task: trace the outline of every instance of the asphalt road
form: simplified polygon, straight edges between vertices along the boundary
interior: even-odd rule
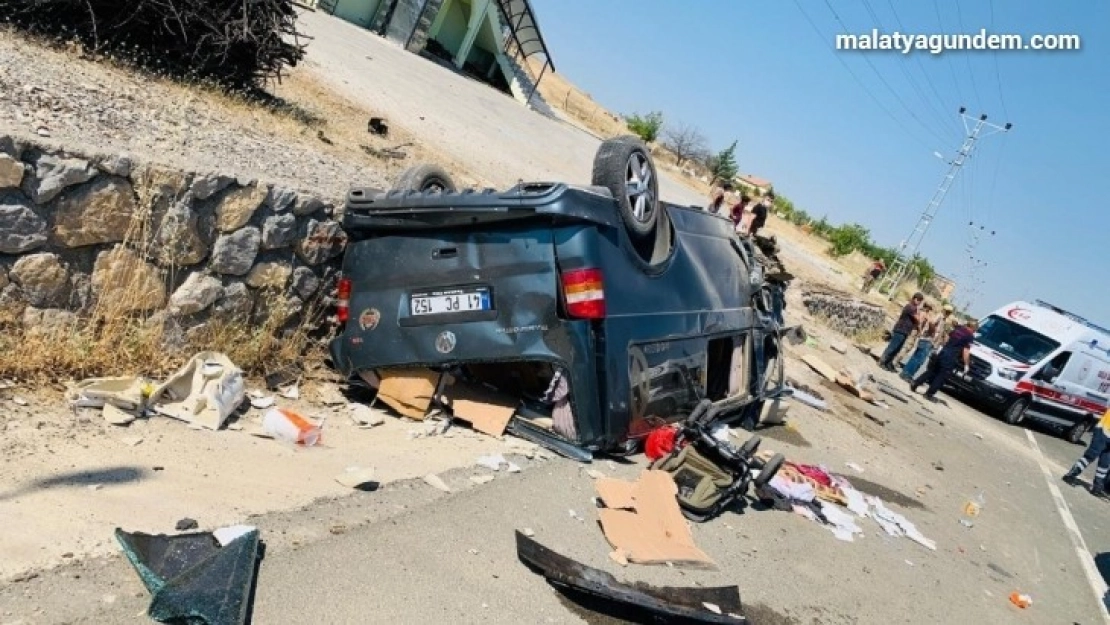
[[[245,520],[261,527],[267,546],[258,581],[253,623],[610,623],[568,601],[515,558],[514,530],[529,528],[543,545],[622,579],[674,586],[738,584],[748,617],[755,623],[1105,623],[1105,617],[1049,487],[1082,449],[1045,433],[1033,433],[1051,475],[1049,480],[1023,429],[1011,427],[946,398],[948,406],[893,402],[887,426],[868,428],[851,420],[851,404],[824,415],[796,403],[790,410],[790,428],[763,429],[764,443],[793,457],[838,468],[853,458],[866,467],[863,475],[847,473],[860,489],[877,494],[937,542],[937,551],[883,533],[869,520],[860,521],[865,535],[851,543],[839,542],[829,531],[799,516],[751,506],[692,527],[697,544],[718,562],[717,572],[631,565],[624,569],[607,558],[610,549],[596,523],[589,468],[631,479],[643,468],[642,456],[625,465],[600,461],[588,467],[565,460],[531,461],[517,457],[522,473],[499,472],[489,484],[475,485],[469,477],[490,472],[476,467],[444,476],[454,492],[444,493],[418,481],[313,504],[302,509]],[[148,597],[127,561],[116,557],[73,564],[0,589],[0,623],[143,623]],[[1079,489],[1064,486],[1061,493],[1089,550],[1088,559],[1110,551],[1110,535],[1105,525],[1110,506]],[[981,492],[987,503],[970,528],[959,523],[962,503]],[[1024,611],[1011,605],[1007,597],[1013,590],[1031,594],[1034,604]]]

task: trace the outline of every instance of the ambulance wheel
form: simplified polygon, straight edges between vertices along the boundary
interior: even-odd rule
[[[1067,430],[1066,434],[1066,438],[1070,443],[1077,444],[1082,444],[1083,436],[1091,429],[1092,421],[1089,417],[1084,419]]]
[[[1024,420],[1026,411],[1030,405],[1030,401],[1028,397],[1021,397],[1016,399],[1007,406],[1003,416],[1006,423],[1013,425],[1021,424]]]

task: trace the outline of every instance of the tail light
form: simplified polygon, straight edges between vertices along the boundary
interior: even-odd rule
[[[337,290],[336,313],[337,319],[342,323],[346,323],[349,317],[349,308],[352,285],[350,279],[344,277],[339,280],[337,284]]]
[[[591,269],[574,270],[562,273],[563,288],[567,311],[570,316],[578,318],[591,319],[600,319],[606,317],[606,307],[601,269]]]

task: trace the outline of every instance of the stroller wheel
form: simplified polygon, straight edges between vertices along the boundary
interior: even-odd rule
[[[765,463],[761,469],[759,476],[754,481],[755,487],[762,487],[769,483],[781,467],[785,460],[784,456],[780,453],[776,453],[772,458]]]
[[[761,443],[761,437],[754,435],[740,447],[738,451],[739,455],[743,458],[750,458],[755,454]]]

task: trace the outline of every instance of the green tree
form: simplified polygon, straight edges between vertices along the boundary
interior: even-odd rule
[[[655,141],[659,133],[663,126],[663,113],[656,111],[642,116],[636,113],[626,116],[625,121],[630,130],[644,141],[649,142]]]
[[[936,275],[935,270],[928,259],[919,254],[915,254],[908,264],[910,269],[916,277],[916,282],[920,287],[924,287],[928,285]]]
[[[858,224],[848,224],[834,227],[829,231],[828,238],[831,244],[830,252],[835,257],[840,257],[851,253],[856,250],[863,250],[870,246],[870,234],[868,229]]]
[[[734,140],[731,145],[720,152],[714,157],[711,169],[711,176],[714,182],[721,182],[730,181],[734,179],[738,172],[738,167],[735,156],[735,152],[738,142]]]

